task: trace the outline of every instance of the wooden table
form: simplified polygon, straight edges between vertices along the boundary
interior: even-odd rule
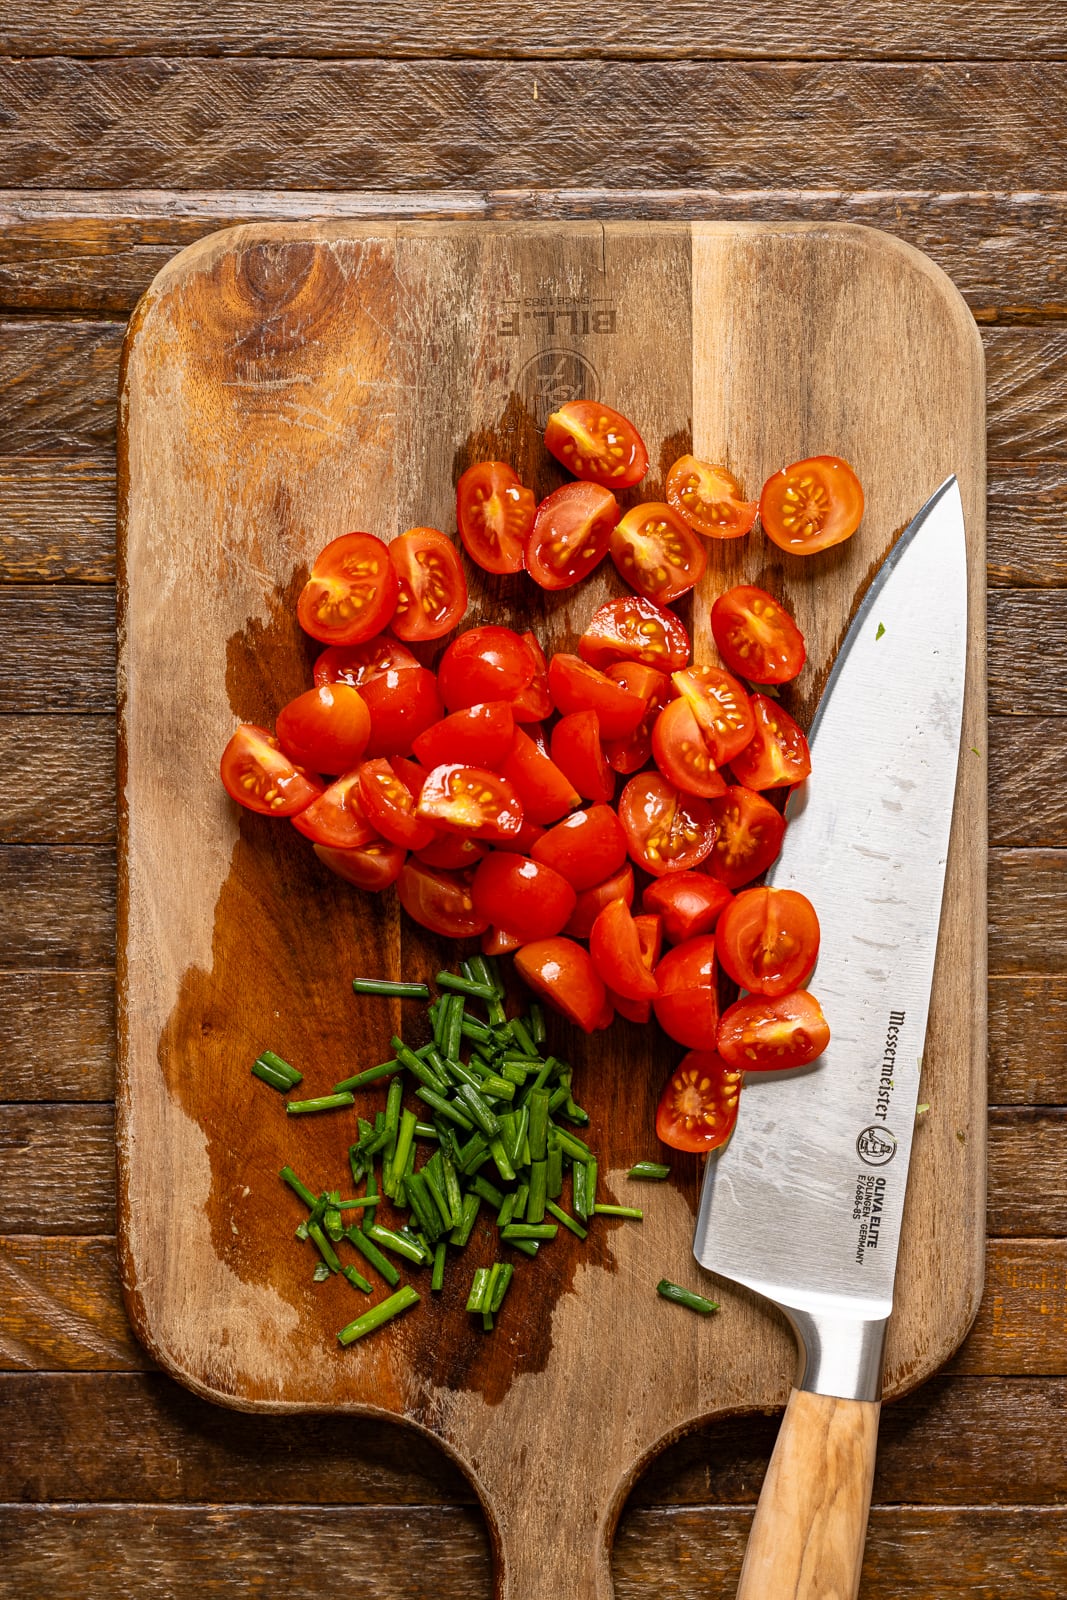
[[[988,1289],[976,1327],[947,1372],[885,1413],[863,1592],[873,1597],[1060,1600],[1067,1591],[1067,1463],[1061,1422],[1067,1393],[1067,740],[1067,243],[1067,12],[1054,0],[857,0],[840,18],[803,0],[775,7],[619,0],[613,11],[480,0],[315,0],[309,7],[165,0],[7,0],[0,30],[0,356],[0,747],[6,779],[0,804],[0,1436],[0,1597],[118,1600],[131,1595],[446,1597],[490,1593],[487,1538],[467,1485],[434,1449],[389,1426],[335,1419],[242,1417],[198,1401],[157,1372],[130,1335],[119,1299],[113,1240],[114,676],[114,395],[123,322],[156,270],[183,244],[231,220],[298,215],[833,218],[873,223],[918,244],[954,276],[984,330],[989,375],[990,1163]],[[730,1596],[776,1422],[760,1419],[715,1425],[662,1456],[633,1493],[613,1558],[619,1596]]]

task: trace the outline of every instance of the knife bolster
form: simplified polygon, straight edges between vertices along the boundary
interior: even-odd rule
[[[799,1391],[854,1400],[879,1401],[881,1397],[883,1364],[887,1319],[845,1318],[822,1311],[803,1310],[782,1305],[782,1309],[792,1325],[798,1341],[799,1361],[795,1386]]]

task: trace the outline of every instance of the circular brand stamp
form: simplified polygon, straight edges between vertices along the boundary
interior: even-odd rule
[[[540,352],[525,363],[518,374],[518,390],[528,409],[540,426],[544,427],[550,413],[566,402],[580,398],[597,400],[600,393],[599,375],[589,359],[573,349],[553,348]]]
[[[857,1151],[862,1161],[869,1166],[877,1167],[886,1165],[895,1156],[897,1147],[895,1136],[887,1129],[872,1125],[863,1129],[856,1141]]]

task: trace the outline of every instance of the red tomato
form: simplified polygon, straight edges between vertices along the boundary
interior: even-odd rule
[[[610,537],[610,554],[621,576],[634,588],[653,601],[668,602],[691,590],[703,575],[706,561],[705,548],[679,516],[667,504],[652,502],[632,507],[619,521]]]
[[[723,912],[717,931],[717,948],[722,968],[742,989],[776,998],[797,989],[809,977],[818,956],[820,929],[816,912],[807,897],[797,891],[761,887],[743,890]]]
[[[716,825],[707,801],[684,793],[658,773],[640,773],[628,782],[621,795],[618,808],[619,818],[631,856],[644,869],[655,876],[695,867],[712,851],[716,837]]]
[[[839,457],[826,455],[813,457],[792,464],[773,474],[763,486],[759,507],[761,525],[769,538],[783,550],[802,555],[809,555],[844,541],[854,533],[862,518],[864,507],[863,490],[850,465]]]
[[[647,970],[651,973],[658,962],[662,943],[662,936],[659,916],[640,915],[633,918],[639,941],[642,959]],[[608,997],[617,1012],[632,1022],[646,1025],[651,1021],[652,1007],[650,999],[636,1000],[614,991],[608,986]]]
[[[276,719],[276,734],[284,749],[294,762],[330,774],[344,773],[354,767],[367,746],[371,730],[371,718],[362,694],[346,684],[321,685],[303,693],[283,707]]]
[[[557,821],[580,803],[581,797],[569,779],[520,727],[514,733],[512,748],[499,767],[502,776],[512,785],[522,801],[525,819],[538,825]]]
[[[807,778],[811,770],[810,752],[805,735],[793,718],[771,698],[756,693],[750,700],[755,722],[754,736],[742,751],[732,758],[731,765],[735,778],[750,789],[759,790],[796,784]]]
[[[708,798],[723,794],[727,786],[714,765],[706,742],[689,702],[682,697],[673,700],[660,711],[652,730],[651,748],[657,767],[669,781],[688,793]]]
[[[724,1012],[718,1032],[718,1049],[726,1061],[747,1071],[776,1070],[806,1065],[823,1053],[829,1043],[830,1031],[818,1001],[806,990],[797,990],[777,998],[746,998],[735,1003]]]
[[[526,546],[525,559],[528,573],[543,589],[556,590],[570,587],[593,571],[606,554],[613,529],[618,519],[619,507],[610,490],[593,484],[580,482],[563,485],[539,504]]]
[[[574,655],[557,652],[551,659],[549,666],[549,683],[553,701],[557,710],[564,714],[586,710],[597,711],[602,738],[608,740],[623,738],[634,731],[645,714],[645,701]]]
[[[642,595],[626,595],[602,604],[594,613],[579,641],[578,649],[582,659],[603,672],[616,662],[636,661],[665,673],[683,668],[689,660],[690,642],[686,629],[675,613]]]
[[[413,853],[419,862],[429,867],[455,871],[475,867],[489,852],[491,847],[469,836],[442,831],[431,843]]]
[[[301,626],[311,636],[329,645],[349,645],[369,640],[389,623],[397,604],[397,577],[383,542],[367,532],[351,532],[331,541],[315,560],[310,577],[298,599],[297,614]]]
[[[602,882],[578,893],[575,909],[564,930],[571,937],[583,939],[588,938],[596,918],[605,905],[617,898],[621,898],[628,907],[632,904],[635,886],[633,870],[628,861],[622,867]]]
[[[511,466],[503,462],[486,461],[475,464],[462,474],[457,485],[457,525],[461,540],[470,558],[481,568],[495,574],[520,573],[524,564],[524,546],[535,515],[535,496],[523,486]]]
[[[577,478],[614,489],[633,486],[644,477],[648,466],[647,450],[634,425],[614,409],[590,400],[574,400],[566,403],[549,417],[544,436],[546,448]]]
[[[376,839],[361,847],[348,849],[334,849],[319,843],[314,844],[315,855],[333,872],[360,888],[368,891],[377,892],[396,882],[404,866],[406,853],[402,847],[383,839]]]
[[[428,768],[448,762],[474,765],[497,769],[509,751],[514,739],[515,725],[511,707],[506,701],[481,703],[449,715],[422,732],[412,742],[413,755]]]
[[[667,952],[656,967],[655,976],[659,992],[652,1004],[660,1025],[671,1037],[693,1049],[711,1049],[715,1045],[719,1016],[718,1009],[715,936],[709,934],[686,940]]]
[[[691,1051],[684,1057],[665,1087],[656,1112],[656,1132],[661,1141],[675,1149],[695,1153],[705,1153],[725,1143],[736,1122],[743,1074],[711,1049]]]
[[[489,924],[475,909],[471,891],[470,874],[434,869],[409,859],[400,873],[397,882],[398,895],[403,908],[414,920],[434,933],[455,938],[473,937],[485,932]]]
[[[780,850],[785,828],[784,818],[763,796],[742,786],[729,786],[725,795],[708,803],[718,830],[714,848],[705,867],[712,876],[731,890],[738,889],[763,873],[776,858]]]
[[[669,470],[665,487],[666,500],[691,528],[706,537],[726,539],[743,536],[753,527],[759,503],[743,501],[737,480],[723,467],[687,455],[678,459]]]
[[[518,853],[529,855],[532,851],[533,847],[544,835],[546,828],[542,825],[531,820],[526,812],[524,803],[524,818],[522,827],[517,835],[509,843],[509,847]],[[518,785],[514,785],[522,798],[521,790]]]
[[[560,719],[551,733],[551,758],[584,799],[609,804],[614,794],[614,774],[605,757],[600,738],[598,715],[594,710],[569,713]]]
[[[429,669],[416,666],[397,669],[390,668],[364,681],[360,690],[370,714],[371,732],[364,754],[369,757],[404,755],[410,752],[414,738],[442,717],[443,710],[435,676]]]
[[[463,617],[467,606],[467,586],[459,556],[452,541],[437,529],[417,526],[400,535],[388,547],[388,554],[397,575],[398,595],[391,623],[392,631],[402,640],[417,641],[437,639],[452,630]]]
[[[732,895],[726,887],[701,872],[677,872],[657,879],[644,890],[642,904],[646,911],[656,913],[661,917],[664,935],[669,942],[677,944],[696,936],[712,932],[722,912],[731,903]]]
[[[657,993],[657,982],[644,958],[638,930],[626,902],[619,897],[603,908],[594,922],[590,935],[590,954],[595,968],[609,990],[629,1000],[651,1000]]]
[[[531,683],[535,673],[536,663],[525,641],[511,629],[497,626],[483,626],[467,630],[449,644],[440,662],[439,671],[440,693],[449,711],[454,712],[488,701],[510,701]]]
[[[609,765],[617,772],[628,774],[638,771],[648,762],[652,752],[652,730],[661,709],[676,693],[668,675],[637,662],[629,661],[609,665],[605,670],[605,675],[632,693],[639,694],[645,703],[645,714],[633,732],[620,740],[605,741],[604,753]]]
[[[716,644],[727,668],[749,681],[762,684],[787,682],[796,677],[804,665],[806,652],[803,636],[789,612],[769,594],[754,585],[739,585],[720,595],[711,609],[711,627]]]
[[[434,827],[416,814],[416,798],[390,762],[382,757],[363,762],[358,770],[361,796],[367,817],[379,834],[406,849],[423,849],[436,837]]]
[[[530,683],[517,694],[511,702],[515,722],[539,722],[551,715],[553,708],[549,690],[546,658],[536,637],[532,632],[526,632],[521,637],[528,647],[535,662],[535,671]]]
[[[620,870],[626,858],[626,839],[617,817],[610,807],[602,804],[574,812],[548,831],[532,848],[534,858],[556,869],[579,891],[591,889]]]
[[[604,986],[596,972],[588,952],[580,945],[565,937],[552,937],[526,944],[515,955],[515,967],[528,986],[586,1032],[591,1032],[602,1026],[606,1008],[610,1011]]]
[[[306,810],[291,818],[295,827],[314,842],[338,849],[356,849],[378,839],[380,833],[369,821],[364,808],[358,769],[337,778]]]
[[[225,748],[220,763],[221,780],[231,798],[256,813],[281,817],[292,817],[308,808],[322,792],[322,787],[313,777],[299,769],[282,750],[279,742],[268,730],[246,723],[238,727]]]
[[[505,929],[522,942],[550,937],[561,932],[574,910],[576,896],[573,887],[553,869],[531,858],[506,851],[493,851],[476,869],[471,883],[475,909],[498,929]]]
[[[633,921],[638,934],[642,957],[647,968],[652,972],[658,964],[662,954],[663,936],[662,918],[656,913],[642,913],[634,916]]]
[[[502,929],[490,927],[482,936],[481,943],[482,952],[489,956],[499,956],[512,953],[521,948],[523,941],[519,938]]]
[[[713,764],[717,767],[727,764],[752,739],[755,723],[748,696],[740,683],[728,673],[714,667],[694,665],[671,676],[679,695],[687,699],[705,739]]]
[[[506,843],[518,833],[522,826],[523,810],[518,794],[507,780],[478,767],[455,764],[445,764],[436,767],[428,774],[418,801],[417,814],[437,827],[450,829],[494,842]]]
[[[314,683],[319,685],[341,682],[361,689],[366,682],[390,669],[413,668],[420,666],[417,659],[403,644],[387,635],[381,635],[356,645],[330,647],[317,657],[313,671]]]

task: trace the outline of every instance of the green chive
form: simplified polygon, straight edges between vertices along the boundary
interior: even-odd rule
[[[354,1226],[346,1229],[346,1236],[349,1241],[392,1287],[399,1282],[399,1272],[393,1264],[382,1252],[367,1234]]]
[[[302,1182],[298,1178],[290,1167],[286,1165],[281,1170],[279,1176],[293,1190],[309,1209],[313,1209],[315,1205],[315,1198]]]
[[[710,1314],[719,1308],[718,1303],[668,1280],[664,1279],[657,1284],[657,1293],[663,1298],[685,1306],[704,1315]]]
[[[490,1042],[493,1037],[492,1030],[487,1026],[468,1016],[464,1016],[461,1026],[461,1034],[474,1042]]]
[[[512,1223],[502,1229],[502,1237],[507,1240],[521,1239],[532,1240],[545,1240],[555,1238],[558,1233],[558,1226],[554,1224],[542,1223],[543,1224]]]
[[[275,1072],[289,1079],[293,1085],[302,1081],[302,1074],[290,1064],[271,1050],[263,1050],[258,1057],[259,1061]]]
[[[463,995],[459,994],[448,996],[448,1009],[446,1015],[446,1028],[441,1052],[449,1059],[457,1059],[460,1053],[462,1037],[462,1023],[465,1012]]]
[[[399,1062],[421,1083],[426,1087],[437,1092],[443,1091],[447,1086],[430,1064],[408,1048],[398,1036],[394,1036],[389,1044]]]
[[[515,1208],[516,1196],[514,1192],[509,1192],[505,1197],[497,1218],[497,1224],[499,1228],[504,1229],[511,1223]]]
[[[501,1139],[497,1137],[489,1140],[489,1149],[501,1178],[508,1182],[514,1180],[516,1174],[510,1160],[509,1155]]]
[[[458,1226],[453,1229],[449,1236],[449,1242],[461,1248],[467,1244],[481,1205],[481,1196],[472,1190],[463,1197],[462,1216]]]
[[[391,1076],[402,1069],[402,1063],[394,1059],[362,1071],[334,1085],[334,1093],[358,1089]]]
[[[499,1273],[490,1298],[489,1310],[495,1314],[500,1310],[512,1279],[514,1270],[513,1266],[509,1263],[499,1263]]]
[[[421,1297],[412,1286],[408,1284],[342,1329],[337,1336],[342,1346],[347,1346],[377,1329],[419,1302]]]
[[[664,1164],[647,1161],[643,1161],[635,1164],[629,1171],[627,1175],[630,1179],[638,1180],[657,1181],[665,1180],[669,1175],[670,1167]]]
[[[258,1058],[252,1065],[251,1074],[269,1086],[281,1093],[288,1093],[299,1079],[294,1080],[276,1071]]]
[[[510,1247],[523,1253],[532,1258],[536,1256],[540,1248],[540,1241],[536,1240],[518,1239],[512,1239],[509,1243]]]
[[[464,996],[486,1000],[495,998],[495,991],[492,987],[471,979],[458,976],[448,971],[441,971],[436,974],[435,982],[439,988]]]
[[[588,1231],[552,1201],[547,1201],[544,1209],[579,1238],[584,1240],[588,1235]]]
[[[536,1045],[541,1046],[546,1042],[547,1036],[543,1011],[539,1003],[533,1001],[529,1008],[528,1014],[530,1034]]]
[[[349,1092],[332,1094],[299,1102],[290,1101],[286,1107],[287,1114],[294,1115],[321,1112],[354,1105],[354,1096]]]
[[[588,1197],[588,1169],[585,1162],[575,1162],[572,1173],[572,1202],[575,1213],[583,1222],[587,1222],[592,1208]]]
[[[425,1259],[427,1253],[413,1236],[375,1224],[368,1231],[368,1237],[383,1248],[420,1265]]]
[[[426,983],[416,982],[393,981],[373,978],[356,978],[351,981],[355,994],[425,1000],[430,1000],[430,992]]]
[[[546,1158],[550,1094],[545,1088],[534,1088],[528,1096],[527,1105],[529,1112],[529,1137],[531,1157],[533,1161],[542,1161]]]
[[[532,1058],[538,1055],[537,1046],[520,1017],[511,1018],[511,1024],[512,1035],[517,1045],[527,1056]]]
[[[455,1099],[462,1109],[470,1116],[474,1123],[490,1141],[494,1140],[500,1132],[500,1122],[480,1094],[468,1084],[462,1082],[456,1090]]]
[[[364,1196],[352,1200],[340,1201],[336,1209],[341,1211],[371,1207],[376,1207],[379,1203],[379,1197]]]
[[[530,1169],[529,1192],[526,1209],[526,1220],[531,1223],[539,1223],[543,1221],[546,1205],[547,1162],[542,1160],[532,1162]]]
[[[440,1140],[440,1131],[431,1123],[417,1121],[415,1127],[415,1137],[428,1140]]]
[[[339,1272],[341,1264],[331,1244],[317,1223],[312,1222],[308,1224],[308,1235],[319,1251],[331,1272]]]
[[[372,1160],[366,1181],[366,1197],[376,1205],[379,1200],[378,1184],[374,1165]],[[376,1211],[373,1206],[365,1211],[362,1221],[362,1229],[365,1234],[375,1219]]]
[[[473,1132],[474,1124],[467,1115],[456,1106],[431,1089],[421,1088],[416,1091],[416,1096],[432,1107],[438,1113],[466,1131]]]
[[[446,1260],[446,1243],[442,1240],[435,1248],[430,1288],[432,1292],[438,1292],[443,1289],[444,1275]]]
[[[480,1267],[475,1270],[466,1306],[466,1311],[474,1313],[481,1312],[487,1309],[486,1298],[489,1285],[490,1269],[486,1267]]]
[[[636,1220],[643,1220],[643,1210],[610,1204],[595,1204],[592,1209],[595,1215],[611,1216]]]
[[[562,1146],[559,1136],[559,1130],[550,1125],[547,1141],[547,1160],[546,1193],[549,1198],[555,1200],[561,1195],[563,1186],[562,1167]]]
[[[342,1275],[355,1287],[367,1294],[371,1293],[373,1287],[371,1283],[351,1265],[342,1267]]]
[[[313,1282],[322,1282],[326,1281],[332,1276],[329,1268],[323,1261],[316,1264],[313,1273]]]
[[[473,1180],[470,1186],[472,1192],[479,1196],[498,1211],[503,1203],[504,1199],[503,1193],[487,1180],[478,1175]]]

